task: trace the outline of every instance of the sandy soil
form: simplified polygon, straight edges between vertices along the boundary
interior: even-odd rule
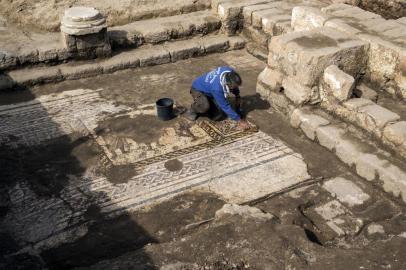
[[[119,25],[142,19],[161,16],[173,15],[191,11],[200,10],[209,7],[211,1],[207,0],[174,0],[170,1],[162,0],[116,0],[114,1],[106,0],[18,0],[14,1],[6,0],[0,0],[0,14],[4,15],[10,21],[21,25],[28,28],[33,28],[51,31],[59,31],[59,27],[60,19],[65,9],[74,6],[89,6],[97,8],[104,14],[108,16],[108,25]]]

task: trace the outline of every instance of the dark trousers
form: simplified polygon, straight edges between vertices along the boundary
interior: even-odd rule
[[[191,110],[196,113],[201,114],[205,114],[210,118],[217,121],[222,119],[225,118],[225,114],[218,105],[214,99],[214,98],[210,97],[199,91],[193,88],[191,88],[190,93],[192,96],[194,101],[193,102],[191,106]]]

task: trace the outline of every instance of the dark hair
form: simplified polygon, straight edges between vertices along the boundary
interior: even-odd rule
[[[242,80],[239,74],[233,71],[225,74],[225,80],[226,84],[233,84],[239,86],[243,85],[242,84]]]

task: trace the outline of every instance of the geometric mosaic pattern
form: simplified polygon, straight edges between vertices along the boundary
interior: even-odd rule
[[[38,197],[28,186],[30,179],[24,179],[8,191],[12,205],[4,221],[21,245],[33,245],[41,250],[57,246],[67,241],[73,241],[84,234],[92,221],[87,219],[85,214],[90,205],[95,205],[106,217],[113,217],[169,198],[191,189],[200,188],[215,192],[227,200],[239,201],[248,198],[256,198],[295,184],[309,178],[306,167],[301,157],[281,142],[260,131],[253,130],[242,132],[236,130],[232,124],[226,122],[221,125],[207,121],[201,121],[195,128],[206,134],[206,139],[199,143],[144,159],[136,160],[133,164],[140,169],[139,173],[124,183],[114,184],[104,177],[87,170],[83,176],[72,176],[57,198]],[[93,131],[99,120],[116,115],[134,113],[133,109],[123,106],[118,106],[100,96],[98,91],[86,90],[74,90],[55,95],[44,96],[29,102],[6,106],[0,106],[0,127],[0,142],[16,146],[23,144],[34,145],[62,135],[74,132],[90,132],[100,146],[100,139]],[[165,166],[165,162],[175,158],[182,163],[183,167],[176,171],[170,171]],[[114,165],[115,158],[112,154],[108,161]],[[109,152],[104,151],[107,158]]]

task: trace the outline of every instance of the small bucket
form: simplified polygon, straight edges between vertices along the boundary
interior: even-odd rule
[[[168,98],[163,98],[156,101],[156,105],[158,118],[164,121],[167,121],[173,119],[175,116],[173,109],[174,102],[172,99]]]

